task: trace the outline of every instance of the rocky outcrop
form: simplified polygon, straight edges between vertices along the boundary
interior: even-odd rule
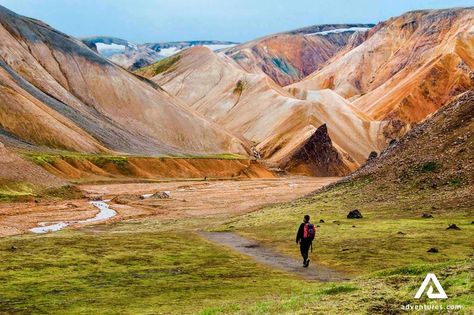
[[[342,156],[333,145],[330,137],[329,136],[326,124],[323,124],[298,148],[295,151],[291,156],[287,157],[288,161],[283,163],[281,167],[289,172],[315,176],[342,176],[346,175],[350,172],[350,168],[345,163]]]

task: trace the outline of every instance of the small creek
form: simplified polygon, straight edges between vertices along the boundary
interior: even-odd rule
[[[111,200],[107,200],[103,201],[92,201],[89,203],[99,209],[99,213],[94,217],[84,220],[76,221],[72,221],[48,222],[41,222],[38,224],[39,226],[29,230],[33,233],[39,234],[58,231],[72,224],[76,224],[96,222],[106,220],[113,217],[117,215],[117,212],[109,207],[110,206],[106,203]]]

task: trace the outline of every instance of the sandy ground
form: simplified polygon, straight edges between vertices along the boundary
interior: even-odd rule
[[[286,177],[275,179],[256,179],[236,181],[189,181],[158,183],[105,184],[99,185],[85,185],[80,187],[92,198],[98,196],[104,199],[112,199],[109,206],[119,214],[107,222],[114,222],[134,218],[156,217],[166,219],[172,219],[178,217],[201,217],[228,214],[237,214],[249,212],[265,204],[289,201],[307,194],[338,179],[336,178]],[[89,204],[87,199],[79,200],[44,203],[24,203],[0,204],[0,236],[12,235],[26,233],[41,222],[74,221],[83,220],[94,217],[98,212],[96,208]],[[151,198],[142,200],[139,196],[164,191],[170,192],[170,199]],[[70,228],[78,227],[73,224]]]

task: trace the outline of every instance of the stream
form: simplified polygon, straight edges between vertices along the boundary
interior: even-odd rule
[[[111,200],[107,200],[103,201],[91,201],[90,204],[91,204],[100,210],[98,214],[94,217],[84,220],[76,221],[72,221],[48,222],[40,222],[38,227],[36,227],[29,230],[33,233],[40,234],[44,233],[59,231],[72,224],[76,224],[96,222],[106,220],[113,217],[117,215],[117,212],[109,207],[110,206],[106,203]]]

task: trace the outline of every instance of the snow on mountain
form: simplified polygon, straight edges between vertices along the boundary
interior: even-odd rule
[[[369,27],[350,27],[348,28],[341,28],[323,31],[313,33],[305,34],[305,36],[309,36],[320,35],[325,36],[325,35],[338,33],[349,32],[366,31],[370,29]]]

